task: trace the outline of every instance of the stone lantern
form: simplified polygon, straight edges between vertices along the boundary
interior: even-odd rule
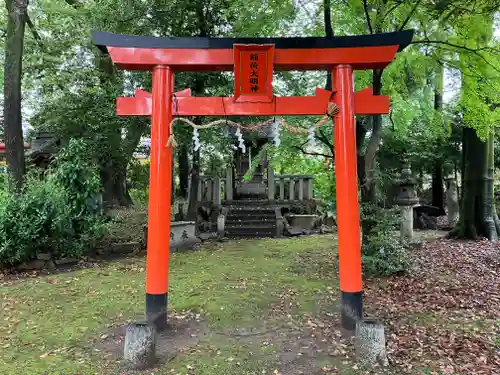
[[[404,164],[400,174],[399,185],[399,193],[395,200],[396,204],[400,207],[401,213],[401,224],[400,229],[401,233],[401,237],[410,242],[413,236],[413,207],[418,203],[418,199],[415,188],[416,183],[412,176],[409,164]]]

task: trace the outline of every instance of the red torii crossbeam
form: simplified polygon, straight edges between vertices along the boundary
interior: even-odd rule
[[[117,98],[117,111],[119,115],[151,116],[151,155],[146,274],[146,319],[159,330],[165,329],[167,317],[172,165],[172,148],[167,142],[173,116],[280,115],[321,115],[326,113],[329,102],[333,102],[340,108],[335,118],[335,152],[339,267],[342,325],[348,329],[353,329],[357,320],[363,317],[361,258],[356,153],[355,115],[385,114],[389,112],[389,98],[381,96],[374,96],[370,88],[355,93],[353,85],[353,69],[383,69],[394,59],[395,55],[411,42],[413,30],[401,32],[327,38],[188,38],[168,38],[125,35],[97,32],[93,34],[94,43],[102,50],[110,55],[114,63],[122,69],[153,71],[153,88],[151,94],[139,89],[132,98]],[[272,91],[272,76],[274,71],[329,70],[333,75],[333,92],[317,89],[314,97],[275,97]],[[235,95],[231,97],[192,97],[188,89],[174,94],[174,72],[203,72],[214,71],[235,71]]]
[[[174,94],[173,116],[232,116],[255,115],[277,116],[296,115],[324,115],[328,104],[332,97],[333,92],[317,88],[315,96],[297,97],[275,97],[271,103],[235,103],[232,97],[192,97],[188,89]],[[135,97],[118,97],[116,107],[118,116],[150,116],[152,112],[152,95],[145,90],[135,90]],[[373,96],[372,88],[367,88],[355,93],[354,102],[356,115],[388,114],[390,109],[389,96]]]

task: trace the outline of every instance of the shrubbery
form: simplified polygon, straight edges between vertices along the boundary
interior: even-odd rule
[[[88,153],[84,142],[80,140],[72,140],[67,147],[58,154],[54,164],[44,175],[33,173],[29,174],[23,189],[20,193],[9,193],[5,188],[0,197],[0,263],[14,264],[34,258],[40,252],[51,253],[57,256],[73,256],[83,254],[104,232],[104,226],[101,217],[100,179],[97,170],[87,158]]]
[[[133,158],[130,162],[127,169],[127,183],[132,200],[136,206],[147,206],[149,190],[149,177],[150,163],[148,162],[143,163]]]
[[[378,207],[363,205],[361,209],[363,237],[362,244],[362,255],[363,271],[366,275],[373,276],[387,276],[403,272],[409,269],[411,265],[411,261],[408,252],[408,244],[403,241],[398,230],[399,216],[399,211],[392,209],[383,209]]]

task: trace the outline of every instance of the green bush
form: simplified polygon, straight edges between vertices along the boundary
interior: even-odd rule
[[[149,189],[145,188],[147,189],[130,189],[129,192],[135,207],[147,207],[148,202],[149,198]]]
[[[97,170],[91,162],[86,159],[86,147],[83,141],[73,139],[67,147],[58,154],[55,165],[45,175],[37,175],[35,171],[29,175],[21,192],[10,193],[5,191],[0,197],[0,262],[6,264],[14,264],[34,258],[38,252],[47,252],[60,256],[77,256],[88,250],[105,231],[101,215],[100,183]]]
[[[387,276],[402,273],[408,270],[411,266],[411,259],[408,252],[408,244],[402,240],[397,230],[399,221],[399,211],[392,209],[384,209],[368,205],[363,205],[361,210],[363,237],[362,244],[362,254],[363,272],[369,276]]]
[[[133,157],[128,166],[127,171],[127,182],[130,188],[137,190],[147,190],[149,186],[149,175],[150,165],[149,161],[145,162],[141,162]]]
[[[149,161],[144,163],[140,162],[139,160],[133,159],[129,164],[127,170],[127,183],[132,200],[135,206],[143,207],[147,205],[148,201],[149,187],[149,175],[150,165]]]

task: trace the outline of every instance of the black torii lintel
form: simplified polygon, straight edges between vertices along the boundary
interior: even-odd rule
[[[107,53],[107,47],[141,48],[158,49],[232,49],[234,44],[274,44],[276,49],[319,49],[342,48],[369,47],[399,45],[398,52],[400,52],[410,44],[415,30],[403,30],[405,31],[352,36],[335,36],[331,38],[321,37],[287,37],[265,38],[221,38],[199,37],[165,37],[145,36],[118,34],[106,32],[92,32],[92,41],[104,52]]]

